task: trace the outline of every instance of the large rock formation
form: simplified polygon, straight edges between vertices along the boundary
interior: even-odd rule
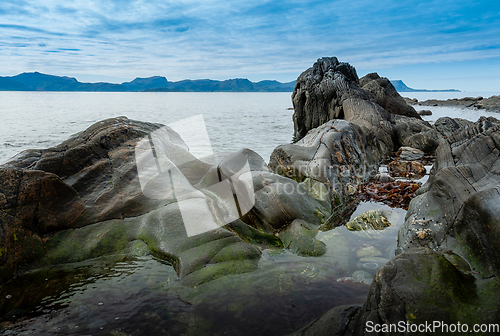
[[[397,256],[378,271],[371,286],[367,301],[362,307],[350,306],[336,307],[293,335],[322,335],[327,332],[337,335],[369,335],[376,331],[381,335],[415,332],[411,327],[439,322],[435,329],[424,331],[445,334],[449,332],[442,324],[465,324],[470,332],[474,324],[486,324],[497,323],[500,312],[498,301],[500,278],[500,213],[499,209],[500,193],[498,186],[500,179],[500,120],[483,117],[474,124],[448,119],[441,122],[440,130],[447,135],[447,139],[440,139],[440,144],[436,152],[436,161],[426,184],[418,191],[419,195],[410,204],[405,223],[399,231]]]
[[[399,242],[399,250],[403,251],[415,247],[425,246],[442,252],[450,250],[466,259],[472,267],[484,278],[499,275],[500,258],[497,254],[500,217],[499,199],[500,163],[500,121],[493,118],[483,118],[469,127],[457,130],[446,139],[441,140],[437,153],[437,157],[428,182],[418,191],[419,195],[413,200],[409,209],[406,222],[400,231]]]
[[[280,174],[302,181],[308,179],[324,184],[328,189],[329,197],[332,205],[339,213],[344,210],[357,192],[358,187],[376,175],[379,163],[391,152],[395,151],[402,145],[430,152],[434,151],[441,136],[428,122],[422,120],[412,107],[407,104],[388,80],[372,73],[359,80],[355,69],[347,63],[342,63],[333,57],[319,59],[314,65],[299,76],[292,97],[295,110],[293,117],[296,143],[277,147],[272,154],[269,163],[271,169]]]
[[[174,265],[184,284],[195,285],[226,274],[246,272],[256,269],[260,251],[256,246],[280,246],[282,242],[273,234],[295,219],[306,220],[317,227],[330,212],[329,202],[314,197],[295,181],[269,172],[266,164],[257,154],[249,150],[242,150],[227,157],[216,166],[203,162],[191,155],[182,139],[171,129],[158,124],[138,122],[121,117],[99,122],[54,148],[23,152],[0,168],[0,253],[1,263],[0,282],[4,282],[26,270],[64,263],[75,262],[110,254],[134,250],[143,244],[150,253]],[[171,172],[175,189],[164,187],[170,183],[164,174],[146,181],[140,179],[139,170],[144,170],[148,176],[148,166],[153,157],[146,152],[137,152],[138,144],[152,134],[161,140],[163,148],[156,148],[156,155],[162,155],[161,151],[176,164],[162,168]],[[234,195],[220,188],[231,181],[239,196],[248,190],[255,193],[255,201],[239,198],[238,213],[234,207]],[[247,224],[237,218],[246,213]],[[242,171],[245,162],[247,169]]]
[[[389,79],[380,76],[376,73],[370,73],[360,79],[359,84],[362,89],[367,92],[374,101],[392,114],[402,115],[415,118],[420,119],[419,115],[414,108],[406,103],[403,97],[401,97]]]
[[[374,278],[366,303],[361,307],[351,306],[337,307],[294,334],[301,335],[368,335],[373,333],[367,326],[381,325],[394,326],[440,321],[449,324],[462,321],[468,324],[497,322],[500,311],[497,298],[500,279],[499,231],[500,215],[499,209],[500,153],[500,121],[493,118],[481,118],[476,124],[461,119],[441,118],[433,125],[420,119],[391,88],[384,79],[375,74],[370,74],[358,81],[353,68],[332,58],[323,58],[299,77],[293,94],[295,137],[303,139],[294,144],[277,147],[271,158],[270,167],[274,169],[279,166],[292,167],[299,179],[311,178],[325,183],[330,187],[332,201],[348,202],[348,186],[357,186],[353,175],[346,179],[339,172],[354,168],[359,181],[370,177],[362,173],[371,170],[362,167],[375,167],[379,159],[398,146],[406,146],[436,154],[436,162],[427,183],[417,192],[417,196],[410,204],[405,223],[399,231],[398,256],[380,269]],[[350,123],[331,121],[319,124],[331,119],[344,119]],[[397,334],[390,331],[378,330],[381,335]],[[316,168],[325,173],[320,177],[311,167]],[[353,129],[356,135],[345,141]]]

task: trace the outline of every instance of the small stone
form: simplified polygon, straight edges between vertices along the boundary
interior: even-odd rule
[[[417,231],[417,237],[420,239],[425,239],[427,237],[428,233],[422,230],[423,231]]]
[[[102,302],[98,302],[98,305],[101,306],[105,303]]]

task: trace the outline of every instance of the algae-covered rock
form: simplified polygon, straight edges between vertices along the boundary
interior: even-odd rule
[[[296,182],[270,173],[263,159],[254,152],[246,149],[228,156],[216,166],[200,161],[189,152],[186,144],[173,129],[157,124],[139,122],[120,117],[99,122],[55,147],[43,150],[26,151],[0,168],[0,216],[2,228],[0,236],[0,257],[2,261],[0,282],[6,281],[18,272],[65,263],[73,263],[108,255],[126,253],[137,255],[151,254],[174,266],[184,284],[193,286],[225,275],[251,271],[257,268],[260,251],[256,246],[281,246],[279,239],[272,234],[252,227],[238,219],[234,203],[242,214],[250,211],[254,204],[252,191],[266,189],[268,179],[283,180],[280,186],[290,181],[304,194],[309,195]],[[279,227],[286,225],[288,220],[300,217],[320,223],[322,218],[328,215],[328,208],[310,195],[306,199],[295,191],[289,198],[284,194],[282,203],[290,208],[291,217],[281,217],[276,211],[267,213],[262,219]],[[231,180],[233,188],[224,194],[212,186],[220,182],[228,184]],[[252,174],[268,174],[254,183]],[[248,190],[246,199],[240,197],[235,201],[235,192],[239,196]],[[257,196],[257,206],[264,204]],[[244,172],[249,173],[245,181]]]
[[[382,252],[381,252],[377,249],[374,247],[370,245],[369,245],[361,248],[356,251],[356,256],[360,258],[367,257],[377,257],[382,256]]]
[[[312,224],[300,219],[296,219],[284,230],[278,233],[278,236],[283,243],[284,247],[289,249],[295,253],[302,256],[318,256],[323,255],[326,251],[326,244],[318,240],[315,238],[318,231],[317,225]]]
[[[369,210],[360,215],[346,223],[346,228],[351,231],[374,230],[382,230],[391,225],[387,217],[391,214],[384,210]]]

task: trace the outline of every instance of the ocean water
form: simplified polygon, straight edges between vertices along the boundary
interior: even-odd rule
[[[227,276],[193,288],[182,286],[174,269],[150,256],[117,255],[38,271],[0,286],[0,335],[30,335],[34,333],[52,335],[286,335],[310,322],[334,306],[346,304],[364,304],[370,285],[353,281],[354,271],[361,271],[369,279],[385,261],[393,258],[398,228],[403,224],[406,211],[378,203],[362,202],[350,218],[372,209],[379,209],[390,213],[391,226],[374,237],[349,231],[343,226],[319,233],[317,238],[327,245],[327,253],[320,257],[299,257],[286,250],[263,250],[258,270],[252,273]],[[278,145],[292,142],[293,127],[290,93],[100,93],[0,92],[0,164],[24,149],[51,147],[102,119],[124,115],[132,119],[168,124],[199,114],[203,115],[213,147],[216,152],[226,152],[246,147],[255,150],[267,161],[273,149]],[[433,110],[433,115],[425,118],[431,121],[445,115],[475,120],[485,111],[443,107],[421,107]],[[366,259],[365,251],[376,251],[376,257]],[[418,100],[435,98],[432,92],[427,96]]]
[[[257,151],[267,162],[272,151],[277,145],[291,143],[293,134],[292,112],[291,93],[108,93],[68,92],[0,92],[0,164],[23,150],[35,148],[46,148],[59,144],[72,134],[82,131],[94,123],[107,118],[122,116],[137,120],[154,122],[167,125],[199,114],[203,116],[214,152],[229,152],[245,147]]]

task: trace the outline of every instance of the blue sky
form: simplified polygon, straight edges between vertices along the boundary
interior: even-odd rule
[[[31,71],[72,76],[82,81],[99,81],[122,82],[138,77],[161,75],[173,80],[205,78],[220,79],[243,77],[252,80],[275,79],[283,82],[294,80],[319,57],[334,56],[355,66],[360,76],[373,71],[391,79],[402,79],[410,87],[431,89],[454,88],[466,91],[500,91],[500,1],[463,1],[459,0],[419,1],[383,0],[293,1],[137,0],[109,0],[105,1],[83,0],[68,1],[46,0],[0,0],[0,76],[6,76]]]

